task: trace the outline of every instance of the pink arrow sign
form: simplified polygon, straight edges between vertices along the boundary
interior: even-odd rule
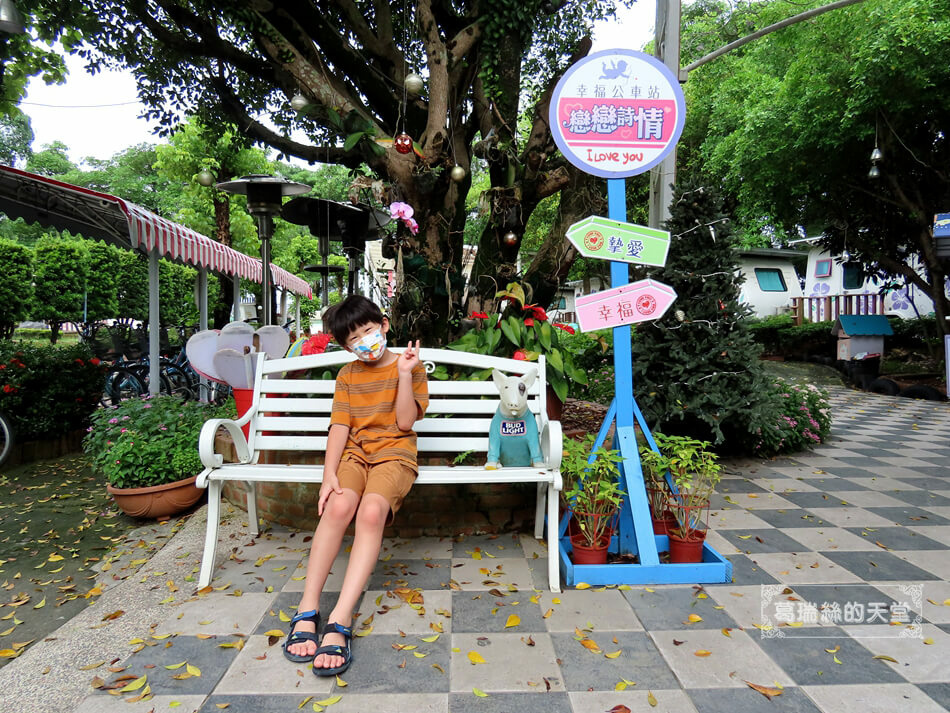
[[[651,279],[645,279],[630,284],[581,297],[576,300],[576,309],[581,331],[586,332],[599,329],[616,327],[661,318],[677,297],[675,290],[669,286]]]

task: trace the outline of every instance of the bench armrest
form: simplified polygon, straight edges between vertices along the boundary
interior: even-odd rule
[[[559,470],[561,465],[563,448],[562,431],[561,426],[559,421],[546,421],[543,427],[540,438],[542,451],[545,464],[549,469],[555,470]]]
[[[236,421],[229,419],[213,419],[206,421],[201,430],[199,438],[199,453],[203,466],[208,469],[215,469],[221,467],[223,463],[223,456],[215,452],[215,440],[218,429],[224,427],[232,439],[239,462],[244,463],[250,462],[250,453],[244,433],[241,429],[240,421],[246,420],[243,418]]]

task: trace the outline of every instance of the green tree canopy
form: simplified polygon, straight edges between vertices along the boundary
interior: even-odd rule
[[[7,114],[0,113],[0,163],[13,166],[20,162],[26,162],[32,155],[32,144],[34,136],[28,116],[17,109]]]
[[[52,329],[52,342],[56,341],[62,322],[82,320],[86,284],[89,272],[89,251],[85,240],[60,236],[43,236],[34,247],[34,281],[35,299],[31,314],[37,319],[47,321]]]
[[[27,316],[32,305],[33,291],[32,281],[33,275],[32,252],[29,248],[12,241],[0,238],[0,274],[4,275],[0,283],[0,304],[4,305],[0,313],[0,339],[7,339],[11,337],[18,322]]]
[[[34,0],[34,18],[77,28],[86,42],[81,51],[92,69],[120,64],[134,71],[149,118],[158,118],[169,132],[189,114],[218,129],[234,123],[250,139],[273,147],[281,154],[356,168],[363,164],[392,187],[386,201],[400,199],[413,205],[421,231],[407,238],[411,253],[393,309],[396,323],[417,335],[436,340],[463,311],[462,248],[472,160],[477,155],[487,162],[489,219],[480,237],[476,272],[489,276],[471,292],[471,308],[493,295],[495,282],[508,283],[519,247],[503,245],[500,237],[513,228],[520,240],[530,215],[541,200],[571,186],[572,191],[602,195],[603,185],[579,186],[571,177],[578,172],[559,155],[547,125],[547,107],[553,85],[572,60],[587,53],[592,22],[612,14],[616,4],[608,1],[504,0],[486,5],[469,0],[452,3],[341,0],[328,4],[282,0],[258,4],[190,2],[127,3],[116,0]],[[526,274],[540,300],[556,291],[565,255],[541,250]],[[579,218],[591,200],[561,201],[561,216],[548,240],[563,242],[563,226]],[[426,76],[427,87],[420,96],[408,96],[403,82],[410,71]],[[414,139],[416,150],[402,155],[391,140],[403,132]],[[456,184],[448,175],[455,164],[467,170],[465,178]],[[307,106],[298,114],[289,100],[300,92]],[[525,131],[518,129],[523,114]]]
[[[866,265],[916,284],[934,297],[939,326],[949,310],[944,294],[945,266],[935,256],[932,233],[933,214],[950,208],[950,139],[950,0],[880,0],[858,4],[776,32],[693,71],[686,86],[689,107],[683,154],[689,168],[721,182],[741,229],[747,237],[782,238],[819,235],[833,251],[847,250]],[[707,13],[696,26],[701,35],[726,34],[731,24],[763,26],[788,13],[783,3],[771,2],[736,14],[720,3],[706,3]],[[879,181],[868,178],[871,152],[877,145],[884,154]],[[703,54],[688,25],[684,47],[697,54]],[[926,269],[923,277],[907,264],[907,257],[917,254]]]

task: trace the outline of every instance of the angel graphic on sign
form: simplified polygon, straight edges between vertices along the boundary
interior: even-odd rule
[[[609,69],[606,62],[602,62],[602,70],[603,72],[600,79],[608,79],[629,78],[630,74],[627,70],[627,61],[620,59],[622,60],[611,60]]]

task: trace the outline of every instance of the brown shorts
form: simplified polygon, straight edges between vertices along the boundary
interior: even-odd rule
[[[414,466],[403,461],[386,461],[376,464],[368,464],[356,459],[342,460],[337,470],[337,476],[341,487],[351,489],[361,496],[370,493],[379,494],[390,503],[390,513],[386,524],[392,524],[395,515],[416,479],[417,471]]]

